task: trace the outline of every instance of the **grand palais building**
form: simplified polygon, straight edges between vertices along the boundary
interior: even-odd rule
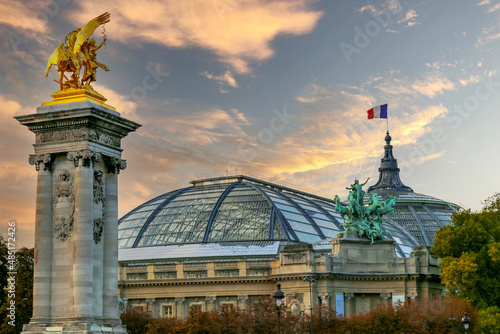
[[[327,305],[346,315],[361,312],[382,301],[394,303],[405,300],[439,294],[444,287],[440,284],[438,262],[429,251],[439,228],[450,223],[452,213],[458,210],[460,206],[427,195],[416,193],[401,181],[389,134],[387,134],[377,182],[368,188],[365,199],[374,191],[381,200],[393,196],[398,196],[394,214],[385,216],[382,227],[389,235],[373,244],[367,239],[335,238],[342,230],[343,217],[335,211],[335,203],[331,199],[244,173],[193,179],[189,187],[173,190],[150,200],[126,214],[119,222],[119,297],[128,300],[128,305],[149,310],[157,317],[186,317],[190,306],[205,311],[215,310],[222,306],[231,305],[243,308],[257,298],[271,295],[279,282],[285,295],[284,303],[296,314],[320,304]]]

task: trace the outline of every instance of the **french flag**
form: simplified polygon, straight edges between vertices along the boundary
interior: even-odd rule
[[[384,105],[377,106],[367,111],[368,117],[368,119],[380,118],[384,118],[387,119],[387,110],[388,104],[384,104]]]

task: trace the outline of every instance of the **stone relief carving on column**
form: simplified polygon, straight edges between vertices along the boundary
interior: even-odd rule
[[[41,132],[36,135],[36,143],[43,143],[64,142],[69,141],[90,140],[106,145],[116,148],[120,148],[120,138],[116,136],[109,134],[91,128],[81,127],[83,128],[78,128],[58,130]]]
[[[39,155],[29,155],[29,164],[31,165],[35,165],[36,171],[39,171],[41,166],[44,170],[51,170],[52,165],[54,158],[52,154],[41,154]]]
[[[120,315],[125,312],[126,308],[127,308],[128,300],[127,298],[123,298],[123,299],[118,296],[117,295],[118,307],[118,314]]]
[[[100,162],[102,157],[101,154],[95,151],[86,149],[87,150],[84,150],[68,152],[67,155],[68,160],[70,160],[74,162],[74,166],[78,168],[80,161],[82,161],[82,166],[87,167],[88,167],[93,163]]]
[[[127,165],[126,166],[126,161],[115,157],[112,157],[104,156],[103,159],[105,165],[108,173],[113,173],[113,174],[117,173],[117,174],[122,170],[126,169]]]
[[[66,169],[62,169],[57,176],[55,192],[53,202],[54,209],[59,206],[59,207],[63,208],[69,204],[69,216],[63,215],[55,215],[55,223],[54,227],[57,238],[64,242],[70,235],[73,229],[75,206],[74,183],[74,176]]]
[[[103,179],[103,171],[99,170],[94,170],[93,193],[93,197],[94,207],[98,206],[97,207],[98,211],[100,209],[101,214],[99,218],[95,218],[93,222],[94,223],[93,228],[93,239],[96,244],[101,240],[102,232],[103,232],[105,209],[104,184]]]

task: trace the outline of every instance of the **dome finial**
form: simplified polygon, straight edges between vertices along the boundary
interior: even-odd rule
[[[389,145],[390,145],[390,143],[392,139],[389,133],[389,131],[387,131],[387,133],[385,137],[386,144]]]

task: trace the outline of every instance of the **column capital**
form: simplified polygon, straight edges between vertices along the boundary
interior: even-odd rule
[[[126,160],[114,157],[103,156],[103,160],[106,167],[108,173],[119,174],[120,170],[123,170],[127,168]]]
[[[392,294],[393,293],[380,293],[380,298],[384,300],[384,301],[388,301],[391,298]]]
[[[43,170],[51,170],[52,165],[54,158],[53,154],[47,153],[49,154],[41,154],[37,155],[33,154],[34,155],[29,155],[29,164],[31,165],[35,165],[36,171],[39,171],[42,166]]]
[[[351,301],[354,297],[354,293],[350,292],[344,292],[344,296],[346,300]]]
[[[327,291],[322,291],[318,292],[318,297],[323,300],[325,299],[329,299],[331,297]]]
[[[182,305],[185,301],[185,298],[183,297],[177,297],[176,296],[175,301],[178,305]]]
[[[418,293],[414,291],[412,292],[408,292],[407,294],[407,298],[412,300],[416,300],[414,299],[418,298]]]
[[[206,296],[206,298],[205,298],[207,303],[212,304],[216,301],[216,296]]]
[[[249,298],[248,299],[248,295],[240,295],[237,297],[238,301],[238,302],[243,303],[247,303]]]
[[[72,151],[68,152],[67,155],[67,159],[73,161],[75,167],[79,167],[80,159],[82,162],[82,166],[87,167],[88,167],[93,163],[100,162],[102,157],[101,153],[88,149],[84,149],[86,150]]]

